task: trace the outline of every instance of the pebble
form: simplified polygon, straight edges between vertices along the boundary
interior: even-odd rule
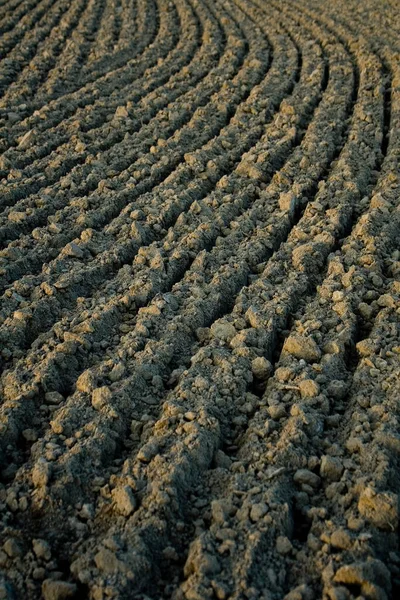
[[[128,517],[133,513],[137,506],[137,502],[131,487],[126,485],[122,487],[116,488],[112,491],[112,497],[115,503],[118,512],[124,516]]]
[[[302,398],[313,398],[319,395],[319,386],[317,382],[311,379],[305,379],[301,381],[300,380],[299,385],[300,393]]]
[[[96,379],[94,375],[90,370],[86,370],[79,376],[77,380],[76,385],[77,390],[82,392],[89,393],[96,387]]]
[[[322,456],[321,460],[320,471],[321,476],[325,479],[332,481],[339,481],[342,475],[344,469],[341,461],[337,458],[329,456]]]
[[[264,357],[256,357],[252,362],[252,372],[255,377],[260,380],[266,380],[271,374],[273,369],[271,363]]]
[[[84,252],[81,247],[74,242],[71,242],[65,246],[64,252],[69,256],[71,256],[77,258],[83,258],[84,254]]]
[[[253,522],[257,522],[258,521],[266,515],[268,511],[269,510],[267,505],[263,502],[259,503],[253,504],[250,510],[250,518]]]
[[[33,542],[33,550],[37,558],[41,558],[47,561],[51,560],[51,550],[49,545],[45,540],[39,539],[34,539]]]
[[[126,107],[124,106],[118,106],[115,112],[115,117],[118,118],[128,118],[129,115]]]
[[[102,386],[104,387],[97,388],[93,390],[91,402],[93,407],[97,410],[99,410],[109,405],[112,397],[112,394],[110,390],[107,386]]]
[[[33,442],[37,441],[38,437],[38,433],[35,430],[31,429],[26,429],[24,430],[23,430],[22,434],[25,440],[32,442]]]
[[[74,597],[77,591],[77,587],[75,584],[56,580],[47,579],[43,581],[42,588],[42,592],[44,600],[66,600],[70,599]]]
[[[51,466],[44,458],[39,458],[34,467],[32,473],[32,480],[35,487],[46,487],[50,479],[51,473]]]
[[[220,320],[212,324],[211,328],[211,332],[214,337],[226,342],[228,342],[233,339],[237,332],[234,326],[230,323],[226,321]]]
[[[352,540],[348,532],[342,529],[338,529],[331,534],[330,538],[330,542],[333,547],[344,550],[350,548],[352,544]]]
[[[278,420],[285,417],[286,416],[286,412],[285,405],[283,404],[279,404],[271,406],[267,409],[270,415],[273,420]]]
[[[289,539],[285,536],[278,536],[276,542],[276,549],[279,554],[286,555],[291,552],[292,548],[293,548],[292,544]]]
[[[318,488],[321,482],[320,477],[311,471],[304,469],[300,469],[296,471],[294,477],[294,481],[299,484],[304,485],[308,485],[313,488]]]
[[[123,376],[125,372],[125,368],[123,364],[124,363],[117,363],[112,369],[109,375],[109,379],[113,382],[119,381]]]
[[[310,337],[306,337],[297,335],[291,335],[286,340],[283,347],[283,351],[292,355],[299,359],[303,359],[308,362],[315,362],[319,360],[321,356],[321,352],[318,346],[314,340]]]
[[[49,392],[45,394],[45,401],[48,405],[49,404],[57,405],[64,401],[64,397],[58,392],[56,391],[52,391],[54,392]]]
[[[29,148],[29,147],[33,141],[34,137],[34,132],[32,129],[23,135],[19,141],[18,148],[21,149],[25,149]]]
[[[6,554],[11,558],[16,558],[22,555],[22,550],[20,546],[17,541],[13,538],[8,538],[3,545],[3,548]]]

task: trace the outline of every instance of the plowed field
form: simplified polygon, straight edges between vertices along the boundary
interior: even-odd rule
[[[209,600],[385,600],[400,598],[399,496],[400,473],[400,4],[389,0],[0,0],[0,597],[9,600]]]

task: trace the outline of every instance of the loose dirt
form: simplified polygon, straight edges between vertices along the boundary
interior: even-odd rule
[[[400,489],[400,6],[393,0],[331,0],[0,0],[0,597],[9,600],[133,600],[389,600],[400,595],[399,497]]]

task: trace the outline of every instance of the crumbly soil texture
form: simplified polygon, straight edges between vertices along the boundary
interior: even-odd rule
[[[394,0],[0,0],[0,598],[6,600],[386,600],[400,598],[400,4]]]

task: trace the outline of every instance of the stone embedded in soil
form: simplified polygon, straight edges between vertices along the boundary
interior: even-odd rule
[[[302,398],[311,398],[316,397],[319,393],[319,386],[317,382],[313,380],[309,379],[305,379],[301,381],[300,381],[298,385],[299,385],[300,393]]]
[[[51,465],[43,458],[39,458],[34,467],[32,471],[32,480],[34,485],[39,488],[47,486],[51,476]]]
[[[48,404],[52,405],[57,405],[64,401],[64,397],[59,392],[53,391],[55,392],[49,392],[45,394],[45,402]]]
[[[261,380],[265,380],[271,375],[272,371],[272,364],[264,357],[258,357],[253,360],[251,365],[253,374],[257,379]]]
[[[258,521],[266,515],[269,509],[267,505],[263,502],[259,503],[253,504],[250,510],[250,518],[253,522],[257,522]]]
[[[51,557],[51,549],[49,545],[45,540],[39,539],[34,539],[33,542],[33,550],[37,558],[41,558],[48,561]]]
[[[96,410],[100,410],[108,405],[109,405],[112,395],[111,390],[106,386],[94,389],[92,393],[92,405]]]
[[[96,386],[97,382],[96,378],[90,370],[86,370],[79,376],[76,382],[76,390],[87,393],[91,393]]]
[[[133,493],[132,487],[127,486],[115,488],[112,492],[112,497],[115,503],[118,512],[124,516],[130,516],[134,511],[137,505],[137,501]]]
[[[292,544],[289,539],[285,536],[278,536],[276,540],[276,549],[279,554],[285,555],[290,553],[293,547]]]
[[[342,549],[344,550],[350,548],[352,544],[352,540],[350,535],[344,529],[340,529],[333,532],[330,537],[330,541],[331,545],[335,548]]]
[[[361,586],[361,593],[366,592],[366,598],[371,597],[370,592],[374,594],[372,598],[382,598],[385,596],[379,595],[379,591],[371,589],[371,584],[375,584],[387,592],[391,592],[391,576],[389,570],[383,562],[377,559],[370,559],[364,562],[356,562],[350,565],[344,565],[338,569],[333,579],[337,583],[342,583],[348,586]]]
[[[384,492],[378,493],[370,487],[366,487],[360,495],[358,503],[358,509],[360,513],[365,519],[373,524],[380,529],[390,531],[396,531],[398,526],[399,516],[399,499],[397,495],[391,492]]]
[[[84,257],[84,252],[80,246],[79,246],[74,242],[69,242],[71,243],[67,244],[64,250],[65,254],[79,259]]]
[[[342,463],[339,458],[328,456],[322,456],[321,460],[320,469],[320,473],[323,478],[332,481],[339,481],[342,475],[344,468]]]
[[[291,335],[286,340],[283,347],[283,352],[291,355],[299,359],[303,359],[308,362],[317,362],[321,356],[321,352],[316,342],[310,337],[295,335]]]
[[[214,337],[226,342],[228,342],[233,339],[237,332],[235,328],[232,324],[228,322],[223,320],[219,320],[212,324],[211,328],[211,332]]]
[[[299,484],[303,485],[307,485],[313,488],[318,488],[321,482],[320,477],[311,471],[304,469],[298,469],[294,475],[294,481]]]
[[[75,584],[56,580],[46,579],[42,585],[42,592],[44,600],[68,600],[74,598],[77,592],[77,587]]]
[[[20,544],[13,538],[9,538],[3,543],[3,548],[6,554],[11,558],[16,558],[22,555],[22,550]]]

